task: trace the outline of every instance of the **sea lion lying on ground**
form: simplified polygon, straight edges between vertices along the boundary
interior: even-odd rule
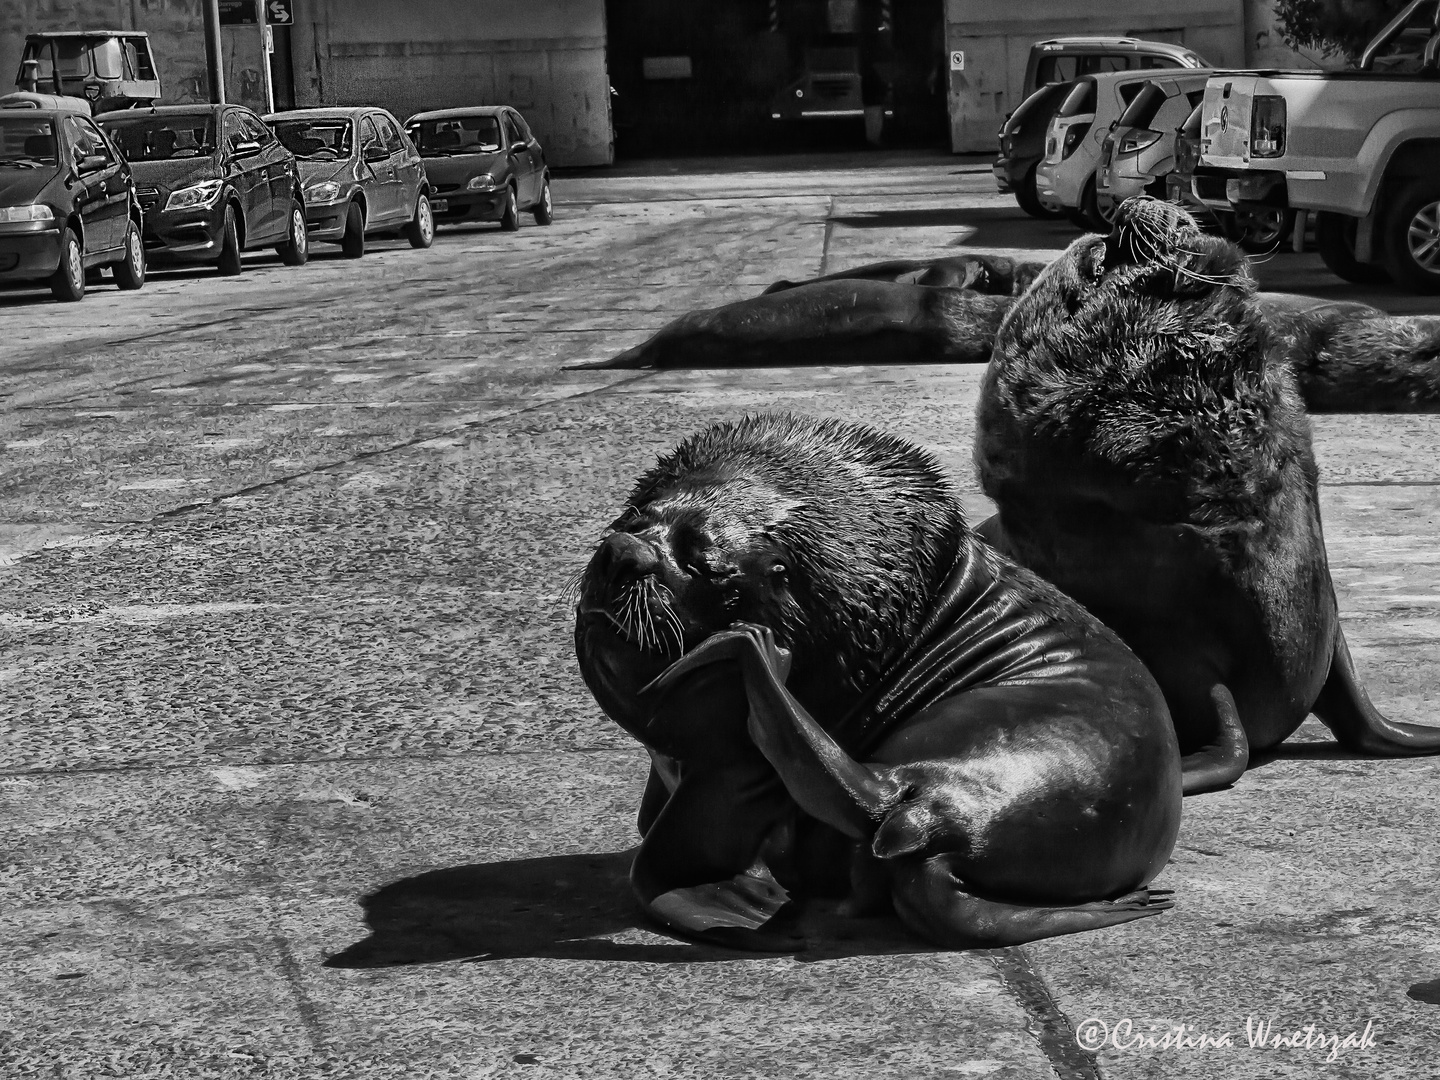
[[[975,253],[925,260],[893,260],[874,263],[800,282],[776,281],[764,290],[764,295],[822,282],[863,279],[929,286],[967,289],[989,295],[1021,295],[1046,264],[1042,262],[1018,261],[1002,256]]]
[[[1001,327],[979,399],[975,459],[981,484],[1000,509],[980,530],[998,548],[1078,600],[1129,643],[1160,682],[1178,732],[1187,794],[1228,785],[1244,771],[1250,751],[1271,748],[1291,734],[1312,710],[1348,748],[1382,756],[1440,752],[1440,728],[1390,722],[1374,709],[1357,680],[1340,625],[1323,542],[1310,429],[1289,359],[1292,337],[1272,331],[1266,306],[1257,304],[1247,262],[1234,245],[1201,232],[1187,213],[1152,199],[1123,204],[1113,234],[1079,239],[1038,278]]]
[[[853,843],[858,896],[888,896],[907,925],[942,946],[1001,946],[1133,920],[1170,906],[1145,889],[1172,852],[1181,814],[1178,748],[1159,688],[1117,637],[1062,593],[998,555],[967,528],[953,491],[931,457],[911,444],[856,424],[763,414],[713,427],[686,440],[641,478],[582,575],[575,634],[581,672],[604,711],[648,748],[654,764],[639,820],[643,838],[630,879],[647,914],[680,933],[743,946],[775,946],[763,931],[793,892],[817,892]]]

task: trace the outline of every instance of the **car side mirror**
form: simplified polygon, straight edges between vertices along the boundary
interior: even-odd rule
[[[376,163],[388,160],[389,156],[389,152],[382,146],[372,146],[365,148],[363,156],[366,163]]]
[[[259,141],[255,140],[241,140],[232,144],[232,152],[235,157],[244,157],[253,156],[261,151],[262,147]]]
[[[77,159],[77,170],[81,175],[103,169],[110,163],[104,155],[87,155]]]

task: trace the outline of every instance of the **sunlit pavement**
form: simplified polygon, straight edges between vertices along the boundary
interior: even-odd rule
[[[954,472],[974,516],[987,512],[969,465],[979,367],[940,366],[641,372],[561,371],[561,363],[616,354],[684,311],[752,295],[765,285],[888,257],[987,251],[1044,259],[1076,236],[1070,225],[1026,219],[976,159],[898,155],[691,167],[679,163],[557,179],[554,226],[444,228],[429,252],[384,240],[356,262],[321,244],[303,269],[252,255],[241,278],[159,268],[139,294],[99,286],[79,305],[52,304],[43,291],[0,292],[0,621],[3,727],[0,910],[0,1075],[347,1077],[510,1076],[1432,1077],[1440,1020],[1440,940],[1436,934],[1440,769],[1435,760],[1373,761],[1342,756],[1314,722],[1228,792],[1188,800],[1179,849],[1157,884],[1175,890],[1175,910],[1141,923],[996,953],[937,953],[888,922],[826,925],[805,954],[755,957],[699,948],[653,933],[638,920],[623,882],[645,766],[643,754],[601,714],[577,677],[564,589],[639,471],[683,435],[712,420],[770,407],[865,420],[924,443]],[[1315,418],[1328,548],[1350,643],[1372,697],[1395,718],[1433,723],[1440,640],[1436,418],[1338,415]],[[1264,287],[1360,298],[1397,312],[1440,311],[1437,301],[1338,283],[1313,256],[1281,253],[1256,267]],[[1311,1045],[1251,1047],[1261,1022]],[[1366,1048],[1319,1046],[1320,1035],[1366,1034]]]

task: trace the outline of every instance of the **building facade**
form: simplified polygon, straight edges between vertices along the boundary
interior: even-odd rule
[[[277,107],[376,103],[403,118],[418,110],[469,104],[512,104],[524,113],[556,165],[603,165],[620,156],[754,152],[875,141],[882,127],[890,144],[947,146],[956,153],[993,151],[996,129],[1019,102],[1030,45],[1040,38],[1075,35],[1128,35],[1181,43],[1220,66],[1313,66],[1318,60],[1286,49],[1273,26],[1272,0],[1110,0],[1102,6],[1047,0],[575,0],[291,0],[279,6],[292,22],[273,27],[272,79]],[[12,81],[26,32],[90,28],[141,29],[151,33],[165,101],[205,100],[207,93],[201,0],[7,0],[0,8],[0,81]],[[223,27],[227,97],[260,110],[266,105],[260,29],[254,24]],[[233,18],[248,8],[242,0],[222,4]]]

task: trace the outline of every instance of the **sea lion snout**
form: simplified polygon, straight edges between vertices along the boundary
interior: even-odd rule
[[[659,558],[654,546],[641,538],[627,532],[613,532],[602,541],[592,561],[590,572],[596,585],[607,592],[612,591],[618,586],[630,583],[654,573],[659,568]]]

